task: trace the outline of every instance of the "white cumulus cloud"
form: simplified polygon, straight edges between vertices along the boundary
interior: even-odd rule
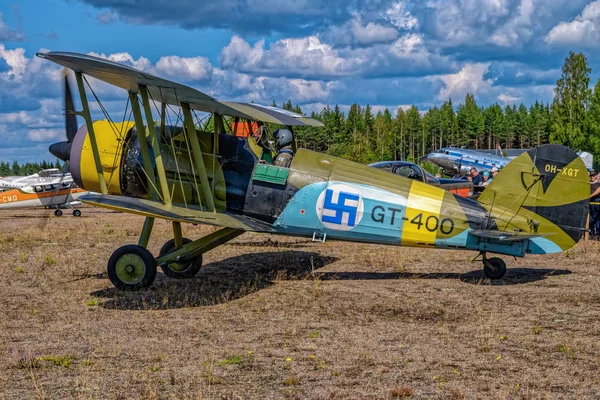
[[[282,39],[271,44],[267,50],[264,40],[258,41],[252,46],[239,36],[234,36],[226,47],[221,51],[221,63],[223,67],[234,69],[241,72],[262,73],[282,76],[299,75],[305,77],[326,75],[331,76],[342,75],[351,71],[352,67],[348,62],[339,56],[337,52],[328,44],[321,42],[318,36],[312,36],[301,38],[292,38]]]
[[[434,78],[442,81],[444,85],[440,90],[438,98],[444,100],[450,98],[463,98],[467,93],[480,94],[487,92],[491,87],[494,81],[493,79],[485,79],[484,76],[488,70],[490,63],[468,63],[461,70],[453,74],[440,75]]]
[[[515,103],[520,98],[511,95],[507,93],[502,93],[496,97],[501,102],[506,105],[508,104]]]
[[[405,29],[410,30],[418,27],[418,19],[408,11],[406,10],[406,6],[405,2],[401,1],[397,1],[390,6],[385,12],[386,17],[393,25],[399,29]]]
[[[387,26],[388,27],[372,22],[368,22],[364,27],[360,20],[356,19],[351,22],[351,31],[353,36],[358,43],[362,45],[367,45],[377,43],[386,43],[395,40],[398,36],[398,32],[395,28]]]
[[[22,79],[27,67],[28,60],[25,56],[25,50],[22,48],[17,48],[12,50],[6,49],[4,45],[0,43],[0,58],[4,60],[9,68],[7,71],[0,73],[0,80],[5,81],[13,80],[18,82]]]
[[[28,132],[27,136],[29,140],[36,142],[48,142],[54,140],[60,139],[64,133],[57,129],[33,129]]]
[[[547,44],[568,45],[573,45],[578,44],[596,47],[600,45],[600,0],[596,0],[585,7],[580,15],[577,16],[573,21],[567,22],[564,21],[553,27],[544,38]]]
[[[181,81],[197,81],[209,79],[212,75],[213,67],[208,59],[200,56],[194,57],[165,56],[160,58],[155,67],[156,71],[160,74],[175,78]]]

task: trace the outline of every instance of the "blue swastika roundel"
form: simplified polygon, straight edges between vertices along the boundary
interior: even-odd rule
[[[362,218],[364,206],[362,197],[359,191],[351,186],[343,184],[333,184],[325,189],[318,198],[316,206],[317,215],[322,223],[327,227],[334,230],[349,230],[357,226]]]

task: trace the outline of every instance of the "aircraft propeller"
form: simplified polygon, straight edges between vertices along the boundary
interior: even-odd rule
[[[74,108],[73,98],[71,92],[66,69],[63,73],[64,83],[64,102],[66,133],[67,140],[51,144],[49,147],[49,152],[59,159],[67,163],[69,162],[72,143],[78,129],[76,116]]]

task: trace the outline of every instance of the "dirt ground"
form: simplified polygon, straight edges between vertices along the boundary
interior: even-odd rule
[[[48,211],[16,211],[0,213],[0,398],[165,399],[378,399],[403,398],[476,399],[600,398],[600,282],[598,242],[582,242],[569,252],[552,256],[533,256],[516,260],[505,258],[510,269],[504,281],[491,283],[483,277],[479,262],[470,263],[473,253],[328,242],[323,244],[301,239],[247,233],[205,255],[203,268],[195,279],[185,281],[171,280],[160,272],[151,290],[137,293],[120,293],[113,288],[105,273],[107,259],[118,246],[136,243],[144,218],[84,207],[82,217],[51,217]],[[149,248],[155,255],[171,234],[169,223],[157,220]],[[185,235],[194,239],[214,230],[211,226],[184,226]]]

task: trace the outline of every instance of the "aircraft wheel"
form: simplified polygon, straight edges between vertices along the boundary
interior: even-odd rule
[[[63,214],[62,210],[58,209],[57,209],[54,211],[54,215],[57,217],[59,217],[63,215]]]
[[[182,262],[164,263],[159,266],[168,277],[175,279],[188,279],[194,277],[199,271],[201,269],[203,260],[201,254],[190,261]],[[159,258],[175,250],[174,238],[164,244],[159,253]],[[193,241],[187,238],[183,238],[181,243],[186,244]]]
[[[146,249],[137,245],[127,245],[117,249],[109,259],[107,268],[108,276],[115,287],[120,290],[133,291],[149,287],[155,279],[157,271],[155,257]]]
[[[502,279],[506,273],[506,266],[505,262],[501,259],[497,257],[492,257],[494,258],[485,259],[484,262],[483,272],[486,277],[492,280]]]
[[[73,216],[77,217],[81,216],[81,211],[77,209],[76,209],[74,210],[73,211]]]

